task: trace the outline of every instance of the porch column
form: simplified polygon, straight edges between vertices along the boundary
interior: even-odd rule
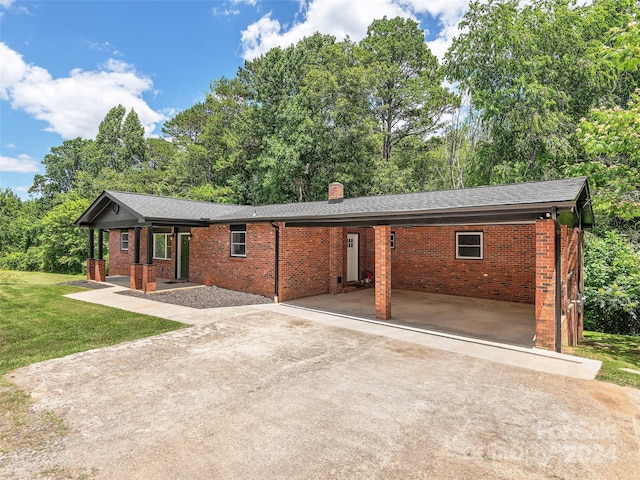
[[[376,318],[383,320],[387,320],[391,318],[391,251],[390,244],[391,226],[374,226],[375,234],[375,296]]]
[[[142,288],[145,293],[148,293],[156,291],[156,267],[153,263],[153,227],[149,226],[147,229],[147,263],[142,266]]]
[[[556,269],[555,254],[556,250],[555,239],[555,221],[552,219],[536,220],[536,283],[535,298],[536,334],[535,347],[551,350],[555,350],[556,334],[555,316],[556,312]]]
[[[142,290],[142,265],[140,262],[141,227],[135,227],[134,232],[134,263],[130,267],[130,288],[133,290]]]
[[[151,226],[147,227],[147,251],[146,264],[150,264],[149,265],[153,264],[153,228],[154,227]]]
[[[94,260],[95,252],[95,246],[94,229],[90,227],[89,232],[89,256],[87,260],[87,280],[95,280],[95,258]]]
[[[103,237],[104,230],[99,228],[98,233],[98,257],[95,261],[95,269],[94,280],[98,282],[106,282],[106,262],[103,255],[103,249],[104,235]]]
[[[343,261],[344,255],[343,246],[344,242],[343,227],[331,227],[329,230],[330,244],[329,259],[330,293],[334,294],[339,293],[342,289],[344,284],[343,273]]]

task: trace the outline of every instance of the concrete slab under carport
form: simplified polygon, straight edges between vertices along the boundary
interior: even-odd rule
[[[476,298],[401,290],[392,290],[392,318],[383,322],[419,329],[526,347],[535,347],[535,305]],[[368,320],[375,320],[375,309],[374,288],[369,287],[335,295],[327,294],[302,298],[284,302],[288,305]]]

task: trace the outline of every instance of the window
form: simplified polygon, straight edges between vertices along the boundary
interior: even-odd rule
[[[390,247],[391,249],[395,249],[396,247],[396,236],[395,232],[391,232],[390,237]]]
[[[231,231],[231,256],[240,257],[246,257],[246,231]]]
[[[123,230],[120,234],[120,250],[124,251],[128,250],[129,244],[129,233],[124,231]]]
[[[469,259],[483,259],[483,232],[456,232],[456,258]]]
[[[171,258],[172,238],[172,234],[168,233],[159,233],[153,235],[153,255],[154,259],[162,259],[166,260]]]

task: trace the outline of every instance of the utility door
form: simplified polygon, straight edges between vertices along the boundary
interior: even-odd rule
[[[178,251],[178,278],[183,279],[189,279],[189,267],[190,233],[179,233]]]
[[[349,233],[347,236],[347,282],[352,282],[359,281],[359,234],[355,234]]]

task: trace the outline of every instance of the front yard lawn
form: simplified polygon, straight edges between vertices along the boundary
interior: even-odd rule
[[[182,324],[154,317],[131,313],[126,311],[69,299],[62,295],[82,290],[78,287],[57,285],[61,282],[81,279],[77,276],[0,270],[0,375],[16,368],[37,362],[95,348],[102,347],[182,328]]]

